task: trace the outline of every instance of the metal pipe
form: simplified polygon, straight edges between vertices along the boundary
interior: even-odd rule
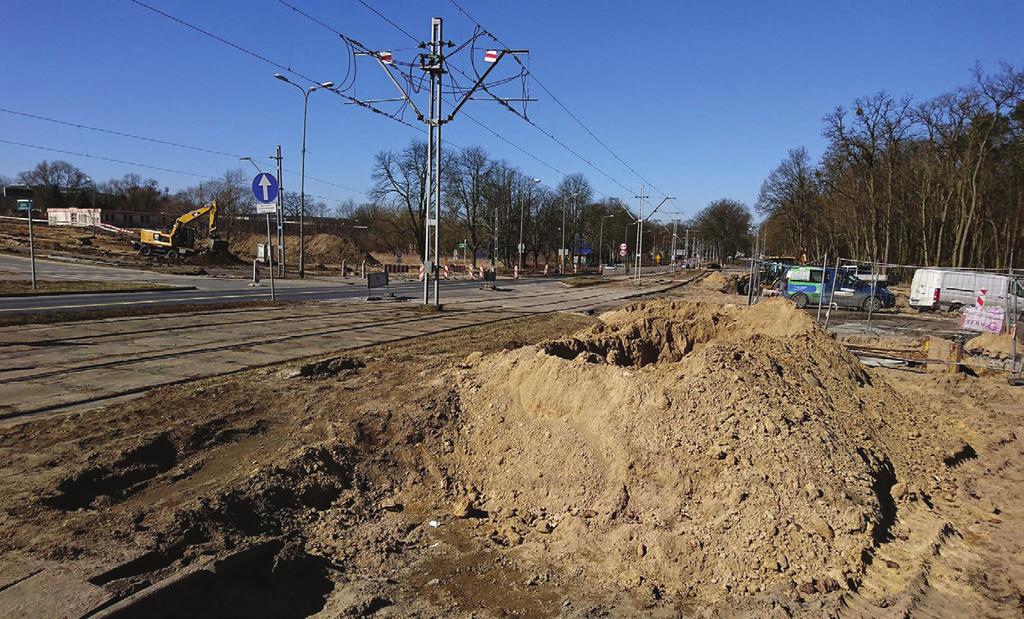
[[[271,285],[270,288],[272,301],[276,301],[275,279],[273,265],[273,251],[271,235],[270,214],[266,213],[266,224],[268,244],[267,253],[269,264],[269,269]]]
[[[31,286],[32,290],[37,290],[36,267],[34,249],[33,218],[34,199],[29,199],[27,212],[28,218],[28,225],[30,252],[31,274]]]
[[[830,302],[829,307],[826,313],[824,328],[827,332],[829,325],[831,310],[834,305],[834,295],[836,284],[838,279],[840,262],[840,259],[837,255],[835,268],[830,295]]]
[[[312,87],[304,91],[304,108],[302,141],[300,171],[300,202],[299,225],[299,275],[300,279],[304,279],[304,220],[305,204],[304,183],[305,175],[304,173],[305,165],[307,129],[308,107],[309,96],[316,88]]]
[[[816,319],[816,323],[820,322],[822,306],[824,296],[825,284],[825,277],[827,273],[828,255],[827,252],[823,259],[822,269],[823,267],[821,289],[819,292],[819,299]],[[833,280],[835,277],[834,273]]]

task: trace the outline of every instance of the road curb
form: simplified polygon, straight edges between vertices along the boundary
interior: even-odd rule
[[[0,298],[28,298],[46,296],[56,296],[98,294],[127,294],[149,292],[172,292],[196,290],[197,286],[168,286],[164,287],[137,288],[108,290],[85,290],[63,291],[48,291],[24,293],[0,293]]]

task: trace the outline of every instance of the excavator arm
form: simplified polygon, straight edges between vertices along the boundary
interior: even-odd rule
[[[168,234],[173,238],[182,226],[186,225],[202,217],[208,213],[209,215],[209,233],[212,238],[216,233],[216,224],[217,204],[216,200],[214,200],[200,208],[184,214],[177,218]]]
[[[215,200],[203,206],[182,215],[175,220],[170,230],[166,232],[156,230],[140,229],[139,234],[139,241],[132,243],[141,254],[147,256],[153,253],[178,256],[179,251],[191,251],[192,241],[179,239],[178,234],[184,234],[183,227],[190,223],[199,219],[208,214],[210,248],[216,251],[226,251],[226,243],[218,239],[216,223],[217,203]],[[193,235],[186,235],[190,240]]]

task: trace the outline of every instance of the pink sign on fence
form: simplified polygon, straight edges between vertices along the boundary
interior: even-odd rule
[[[966,330],[981,332],[989,332],[997,334],[1001,334],[1004,330],[1005,320],[1005,309],[997,307],[964,307],[961,314],[960,327]]]

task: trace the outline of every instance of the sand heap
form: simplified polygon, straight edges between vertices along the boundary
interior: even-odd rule
[[[453,455],[461,476],[477,488],[471,499],[496,522],[495,537],[512,546],[537,544],[553,559],[580,565],[581,575],[624,588],[647,587],[655,595],[679,595],[711,602],[731,593],[795,587],[804,592],[829,591],[855,583],[863,571],[866,551],[886,537],[896,515],[890,489],[897,479],[883,444],[885,403],[895,395],[886,385],[874,385],[856,360],[789,303],[771,300],[750,309],[656,300],[603,315],[601,323],[576,336],[484,358],[466,370],[460,394],[464,428]]]
[[[997,335],[992,333],[984,333],[969,340],[965,345],[965,350],[973,354],[980,355],[1002,360],[1009,359],[1013,355],[1014,347],[1013,337],[1008,334]],[[1016,353],[1019,357],[1024,351],[1024,347],[1019,341],[1016,345]]]
[[[700,282],[701,287],[727,294],[733,294],[737,293],[740,276],[733,274],[725,274],[719,271],[713,271]]]
[[[356,248],[351,239],[333,234],[322,233],[308,234],[305,240],[305,259],[309,265],[340,265],[343,260],[347,260],[350,266],[357,265],[361,259],[361,255]],[[266,236],[258,234],[238,234],[233,237],[231,243],[231,251],[237,255],[250,260],[255,257],[257,245],[266,242]],[[291,264],[297,264],[299,248],[298,236],[289,234],[286,239],[286,260]]]

